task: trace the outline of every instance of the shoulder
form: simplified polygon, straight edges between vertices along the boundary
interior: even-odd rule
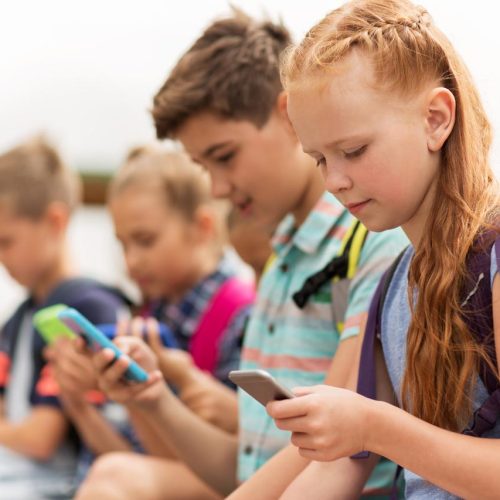
[[[95,280],[77,278],[63,283],[65,290],[66,299],[62,302],[78,310],[93,323],[112,323],[116,322],[118,313],[128,308],[128,304],[126,298],[119,290],[105,285]]]
[[[379,275],[387,269],[398,255],[401,254],[404,249],[408,247],[410,243],[405,234],[400,228],[398,228],[378,233],[374,232],[369,232],[360,253],[358,267],[359,273],[367,272],[374,273]]]

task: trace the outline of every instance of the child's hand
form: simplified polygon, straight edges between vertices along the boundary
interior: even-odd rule
[[[156,357],[143,340],[135,337],[117,337],[114,342],[123,353],[121,357],[115,360],[115,355],[111,349],[103,349],[94,354],[92,358],[98,377],[98,383],[101,390],[111,399],[124,405],[155,406],[159,402],[162,392],[166,391],[164,380],[159,370]],[[149,375],[148,381],[142,383],[130,382],[125,380],[124,376],[129,364],[131,358],[142,367]]]
[[[273,401],[266,406],[268,413],[275,421],[278,428],[292,432],[292,444],[299,448],[299,453],[306,458],[318,461],[331,461],[339,458],[353,455],[365,449],[365,434],[369,429],[366,421],[372,401],[351,391],[324,385],[310,387],[296,388],[293,392],[299,397],[282,401]]]
[[[199,371],[194,364],[191,355],[184,350],[178,349],[166,348],[162,342],[159,331],[159,325],[156,319],[136,317],[131,322],[122,321],[117,324],[117,335],[130,335],[144,339],[156,355],[158,360],[159,367],[165,379],[170,383],[174,385],[180,390],[194,378]]]
[[[184,404],[199,416],[205,420],[230,433],[236,433],[238,429],[238,406],[236,393],[211,376],[197,369],[198,375],[182,388],[179,395]]]
[[[44,354],[46,358],[52,365],[54,376],[58,384],[63,395],[76,399],[82,399],[86,391],[97,389],[97,378],[95,370],[89,357],[78,351],[75,341],[68,339],[61,339],[45,349]]]

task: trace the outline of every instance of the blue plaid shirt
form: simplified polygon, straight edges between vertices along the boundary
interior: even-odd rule
[[[223,257],[220,261],[216,270],[211,274],[204,278],[200,282],[187,292],[179,303],[165,303],[158,318],[167,324],[171,329],[180,348],[184,350],[189,350],[189,342],[196,331],[199,323],[211,300],[225,282],[236,274],[228,258]],[[228,379],[228,373],[232,370],[238,369],[240,357],[243,333],[251,310],[251,305],[243,308],[235,314],[222,336],[217,366],[214,374],[216,378],[227,385],[234,387]]]

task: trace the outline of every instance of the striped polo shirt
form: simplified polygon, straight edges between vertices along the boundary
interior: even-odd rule
[[[354,218],[330,193],[325,193],[300,227],[295,229],[293,216],[289,215],[279,225],[273,239],[274,254],[260,281],[256,303],[246,331],[240,369],[265,369],[287,387],[315,385],[323,382],[339,343],[343,340],[357,335],[380,276],[409,241],[400,229],[377,233],[369,233],[360,254],[357,270],[353,278],[328,282],[313,295],[303,309],[298,309],[291,296],[302,287],[306,279],[320,270],[340,252],[344,238],[355,222]],[[239,394],[240,428],[238,479],[243,482],[276,453],[290,443],[290,433],[279,430],[260,404],[240,389]],[[373,490],[391,484],[394,472],[393,464],[386,462],[385,472],[380,470],[370,486]]]

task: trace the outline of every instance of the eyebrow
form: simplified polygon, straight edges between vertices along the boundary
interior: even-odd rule
[[[227,142],[218,143],[210,146],[203,152],[201,156],[205,158],[207,158],[213,155],[216,151],[225,147],[229,145],[231,145],[231,141],[225,141]]]
[[[347,136],[341,139],[333,141],[329,143],[325,146],[326,149],[330,149],[335,147],[339,145],[340,144],[350,141],[361,140],[367,140],[366,135],[366,134],[362,135],[357,135]],[[314,150],[307,150],[303,149],[304,153],[309,154],[319,153],[318,152]]]

